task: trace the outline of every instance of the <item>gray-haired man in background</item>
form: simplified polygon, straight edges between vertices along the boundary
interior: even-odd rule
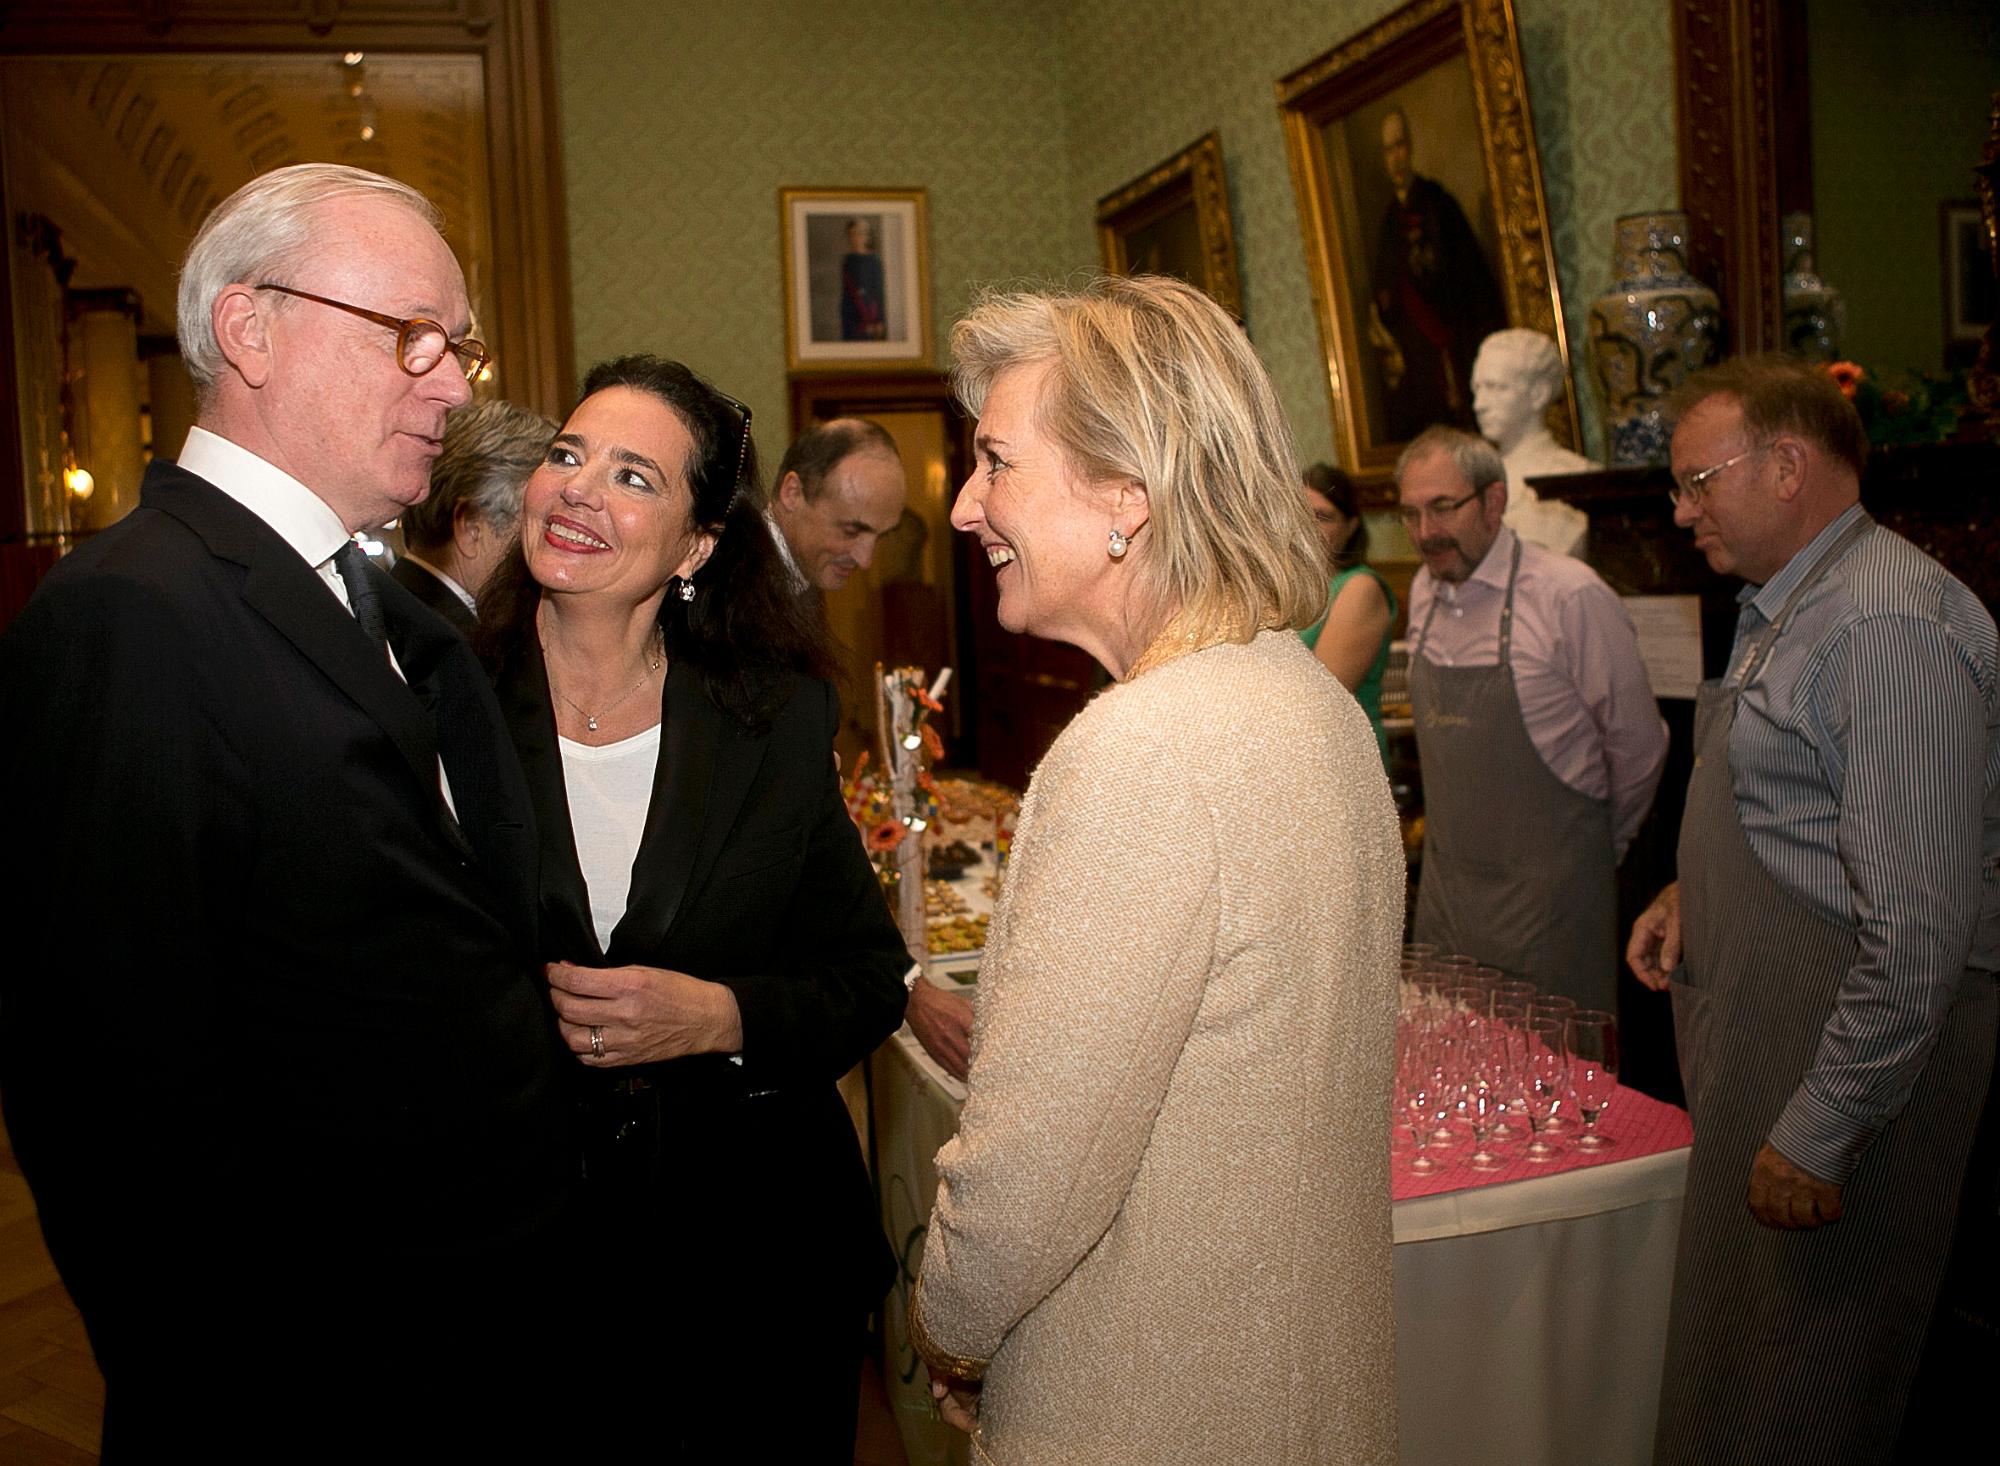
[[[407,549],[390,574],[462,633],[469,634],[476,620],[476,597],[515,539],[525,482],[544,457],[558,425],[544,416],[509,403],[496,401],[466,407],[448,416],[441,451],[431,471],[429,496],[403,513],[402,526]]]

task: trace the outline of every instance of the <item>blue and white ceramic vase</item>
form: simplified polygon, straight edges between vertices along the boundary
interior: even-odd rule
[[[1722,338],[1718,295],[1688,272],[1685,253],[1687,218],[1680,212],[1656,212],[1623,216],[1616,222],[1612,290],[1592,302],[1588,321],[1592,361],[1606,407],[1605,423],[1612,464],[1628,466],[1666,463],[1670,432],[1663,415],[1664,400],[1692,372],[1711,363],[1719,353]]]
[[[1816,273],[1811,215],[1802,212],[1785,215],[1782,227],[1782,254],[1785,268],[1782,280],[1783,331],[1788,350],[1803,359],[1820,363],[1840,360],[1845,321],[1845,306],[1841,294]]]

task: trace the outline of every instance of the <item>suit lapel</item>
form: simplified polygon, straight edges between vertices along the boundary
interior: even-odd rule
[[[540,836],[539,889],[544,953],[592,966],[604,957],[595,933],[569,811],[559,742],[539,643],[531,630],[523,639],[522,651],[511,659],[494,680],[502,718],[511,733],[528,788]]]
[[[528,793],[509,749],[488,682],[466,640],[390,577],[379,588],[389,638],[409,688],[425,711],[450,785],[457,818],[438,800],[439,830],[463,858],[478,858],[513,896],[525,896],[532,911],[532,852],[524,847]]]
[[[143,502],[186,523],[217,557],[243,566],[246,571],[241,593],[245,602],[290,641],[301,654],[377,722],[399,750],[422,788],[436,790],[437,754],[422,706],[314,570],[256,515],[201,478],[167,463],[150,466],[142,492]]]
[[[612,935],[608,957],[614,963],[645,960],[645,954],[657,951],[672,928],[689,891],[699,888],[716,860],[760,766],[768,739],[747,733],[709,700],[695,671],[678,662],[670,668],[664,692],[661,754],[624,916]]]

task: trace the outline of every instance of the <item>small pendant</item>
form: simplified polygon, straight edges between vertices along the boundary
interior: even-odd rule
[[[586,725],[588,730],[593,732],[598,730],[598,724],[597,719],[593,716],[586,715]]]

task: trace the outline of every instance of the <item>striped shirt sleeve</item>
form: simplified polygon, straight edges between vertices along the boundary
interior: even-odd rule
[[[1988,695],[1973,657],[1942,620],[1886,611],[1854,620],[1820,660],[1810,686],[1801,686],[1798,713],[1828,786],[1838,794],[1836,841],[1858,932],[1857,960],[1842,982],[1813,1063],[1767,1137],[1795,1165],[1826,1181],[1845,1183],[1873,1138],[1903,1109],[1950,1009],[1976,934],[1980,911],[1982,812]]]

